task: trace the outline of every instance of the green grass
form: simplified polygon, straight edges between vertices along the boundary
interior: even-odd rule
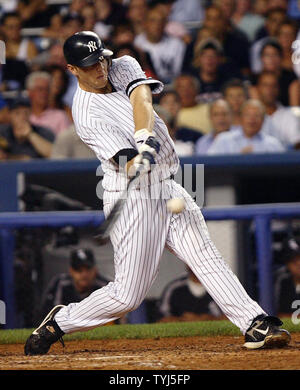
[[[200,322],[191,322],[163,323],[135,325],[117,325],[100,327],[86,332],[78,332],[64,336],[64,340],[82,340],[87,339],[91,340],[112,339],[147,339],[173,337],[202,336],[211,336],[222,335],[237,336],[241,335],[240,330],[229,321],[202,321]],[[14,330],[0,330],[0,344],[17,343],[24,343],[33,330],[31,329],[16,329]],[[290,319],[284,319],[284,328],[291,332],[300,332],[300,325],[294,325]]]

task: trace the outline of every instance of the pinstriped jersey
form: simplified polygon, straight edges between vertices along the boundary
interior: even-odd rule
[[[101,163],[104,174],[103,185],[105,190],[112,191],[125,189],[128,181],[126,173],[111,158],[123,149],[136,148],[134,137],[135,126],[133,116],[133,110],[129,97],[134,88],[142,84],[149,84],[153,93],[160,93],[163,89],[163,84],[159,81],[146,77],[138,62],[130,56],[124,56],[118,59],[113,59],[108,75],[109,80],[113,87],[113,92],[106,94],[100,94],[84,91],[78,86],[73,100],[72,113],[76,129],[79,136],[95,153]],[[153,133],[162,146],[156,158],[156,163],[151,172],[151,183],[162,180],[177,172],[179,161],[173,143],[166,126],[162,119],[154,112],[154,122]],[[140,186],[143,182],[149,184],[149,178],[143,176],[140,180]]]

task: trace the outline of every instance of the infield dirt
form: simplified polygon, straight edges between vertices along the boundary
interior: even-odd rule
[[[47,355],[41,356],[24,356],[23,344],[0,344],[0,370],[190,370],[300,370],[300,333],[293,333],[290,345],[282,349],[248,350],[242,347],[244,337],[235,337],[231,336],[172,338],[128,340],[93,340],[67,341],[65,349],[58,343],[53,346]]]

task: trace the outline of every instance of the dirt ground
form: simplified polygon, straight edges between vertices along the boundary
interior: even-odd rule
[[[23,344],[5,345],[0,345],[0,370],[7,370],[245,370],[300,370],[300,333],[292,335],[291,344],[283,349],[247,350],[242,347],[244,337],[201,337],[136,340],[67,341],[64,350],[60,343],[54,344],[46,356],[24,356]]]

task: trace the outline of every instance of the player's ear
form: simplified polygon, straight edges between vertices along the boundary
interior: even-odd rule
[[[74,76],[78,76],[78,72],[77,67],[74,66],[70,64],[67,64],[67,68]]]
[[[110,66],[111,68],[112,61],[111,57],[107,57],[106,59],[107,63],[107,68],[109,71]]]

